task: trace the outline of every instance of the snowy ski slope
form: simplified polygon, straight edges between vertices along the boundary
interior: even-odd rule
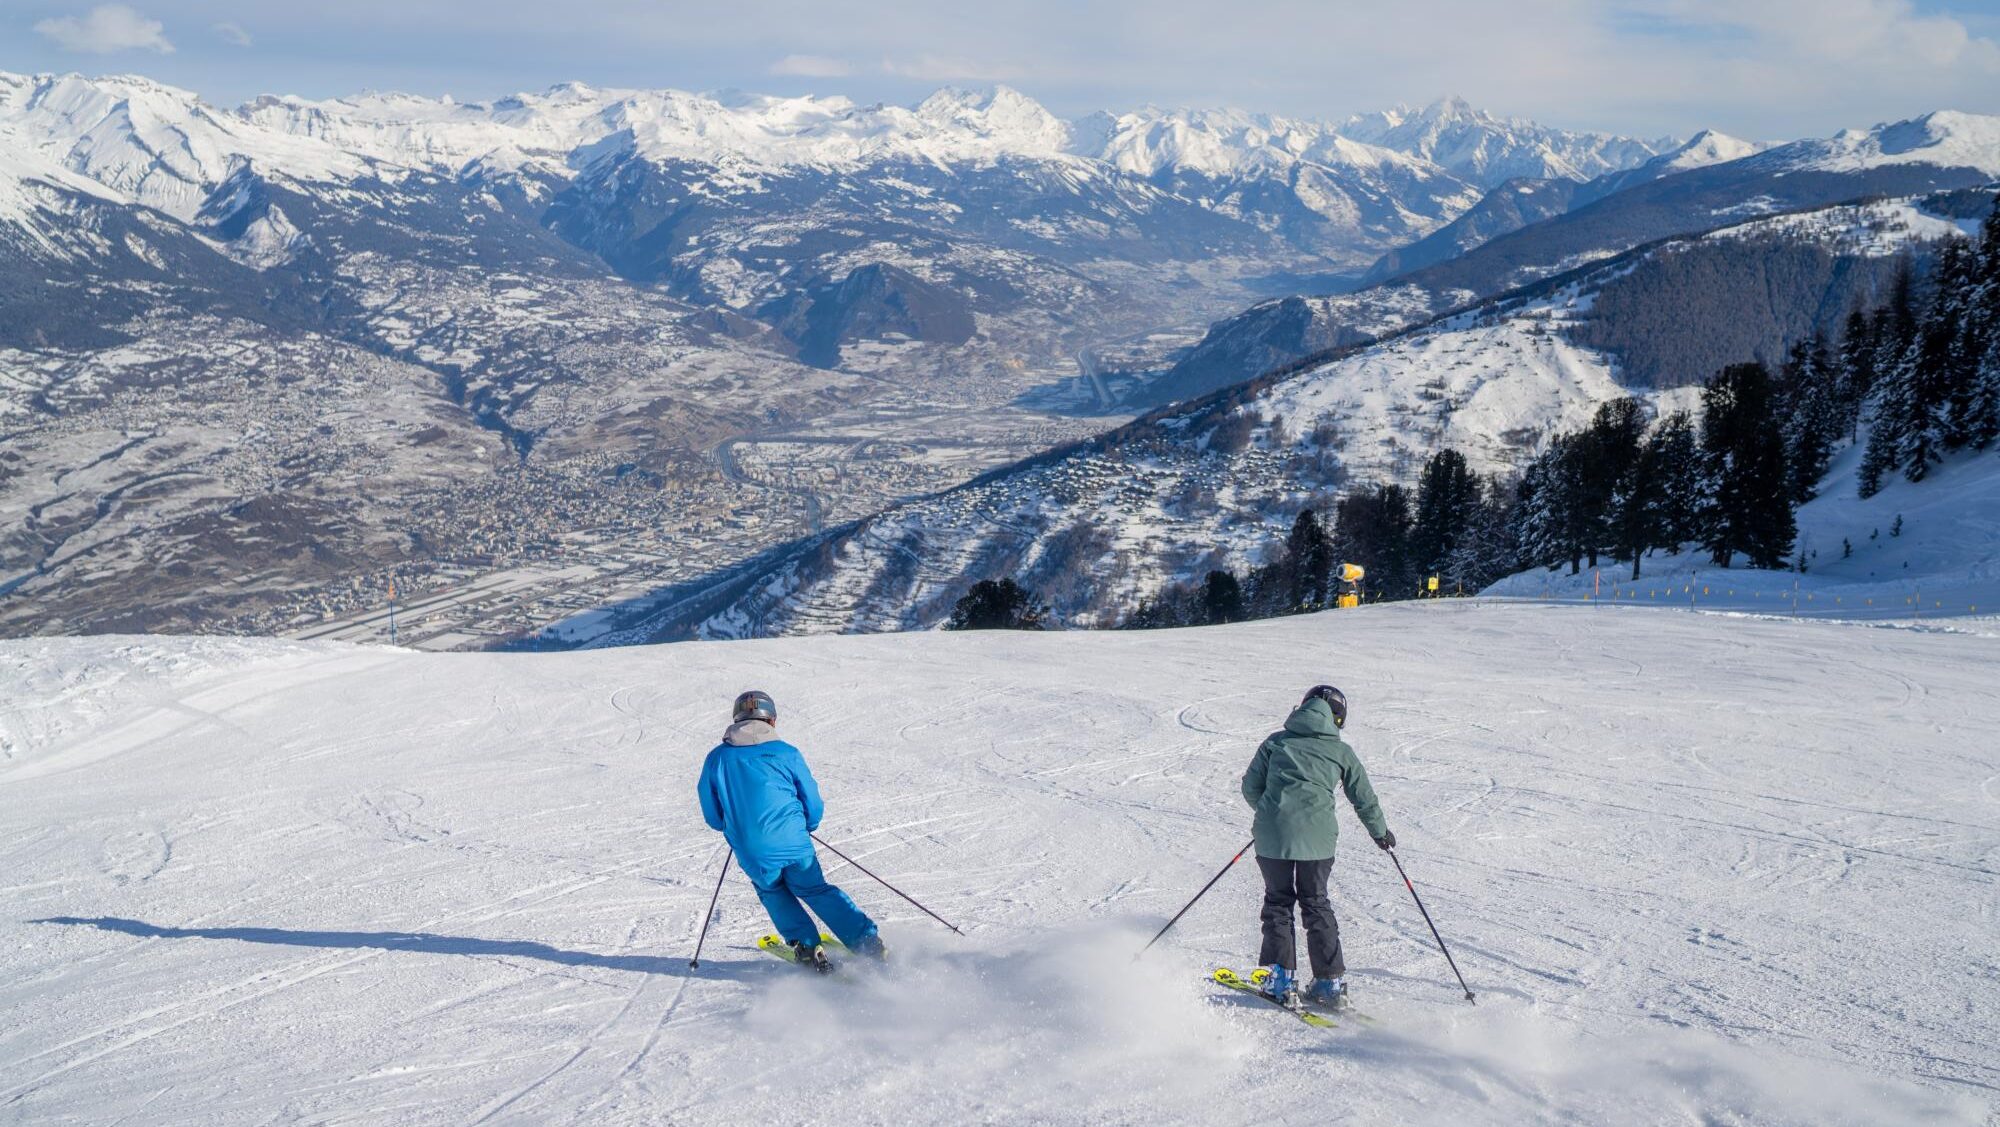
[[[248,640],[100,638],[0,642],[0,1123],[170,1123],[1994,1123],[2000,1082],[2000,750],[2000,629],[1961,619],[1955,632],[1464,600],[1166,633],[801,638],[544,655],[440,655]],[[1130,953],[1249,836],[1236,782],[1250,752],[1306,685],[1338,681],[1356,703],[1350,738],[1372,770],[1403,856],[1481,1001],[1467,1007],[1392,869],[1347,816],[1335,888],[1360,999],[1382,1023],[1320,1032],[1201,981],[1206,968],[1254,956],[1255,873],[1235,870],[1142,962]],[[701,823],[690,786],[733,693],[754,685],[772,690],[829,799],[823,835],[967,930],[954,937],[843,865],[829,871],[882,919],[895,952],[894,979],[812,980],[749,948],[766,923],[747,885],[731,875],[698,973],[686,961],[724,852]]]

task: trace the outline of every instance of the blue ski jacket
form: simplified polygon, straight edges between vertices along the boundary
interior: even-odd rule
[[[810,832],[817,829],[823,814],[822,796],[800,750],[778,738],[769,725],[757,720],[732,726],[723,743],[708,753],[697,788],[706,824],[723,833],[747,876],[759,887],[771,886],[788,864],[815,858]]]

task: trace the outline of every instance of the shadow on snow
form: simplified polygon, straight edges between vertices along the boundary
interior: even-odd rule
[[[534,941],[485,939],[420,932],[376,931],[314,931],[253,927],[194,928],[165,927],[135,920],[110,917],[98,918],[57,917],[30,921],[34,923],[90,927],[144,938],[227,940],[298,947],[341,949],[376,949],[427,954],[525,958],[574,967],[588,967],[648,974],[727,978],[738,977],[751,961],[716,963],[705,960],[701,968],[690,968],[685,957],[604,954],[567,950]]]

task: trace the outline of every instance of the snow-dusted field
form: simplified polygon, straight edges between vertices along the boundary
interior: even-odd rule
[[[0,642],[0,1121],[13,1123],[934,1122],[1272,1123],[1993,1123],[2000,1082],[2000,636],[1607,608],[1462,603],[1376,608],[1221,629],[1161,633],[814,638],[532,656],[438,655],[254,641],[101,639]],[[1253,958],[1257,881],[1246,861],[1141,962],[1130,953],[1249,836],[1236,781],[1256,742],[1316,680],[1339,682],[1355,702],[1350,738],[1372,770],[1405,860],[1481,1001],[1467,1007],[1393,870],[1348,817],[1335,889],[1361,1002],[1382,1021],[1321,1032],[1203,982],[1206,968]],[[829,871],[885,922],[895,974],[811,980],[748,946],[768,925],[742,877],[730,876],[700,970],[686,964],[724,849],[702,824],[690,788],[733,693],[772,690],[829,799],[822,834],[968,931],[955,937],[843,865]]]

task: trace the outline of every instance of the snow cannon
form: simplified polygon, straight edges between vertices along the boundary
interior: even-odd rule
[[[1344,589],[1336,595],[1335,606],[1342,609],[1356,607],[1360,604],[1359,584],[1366,574],[1365,570],[1361,565],[1343,562],[1340,566],[1337,574],[1340,581],[1346,585]]]

